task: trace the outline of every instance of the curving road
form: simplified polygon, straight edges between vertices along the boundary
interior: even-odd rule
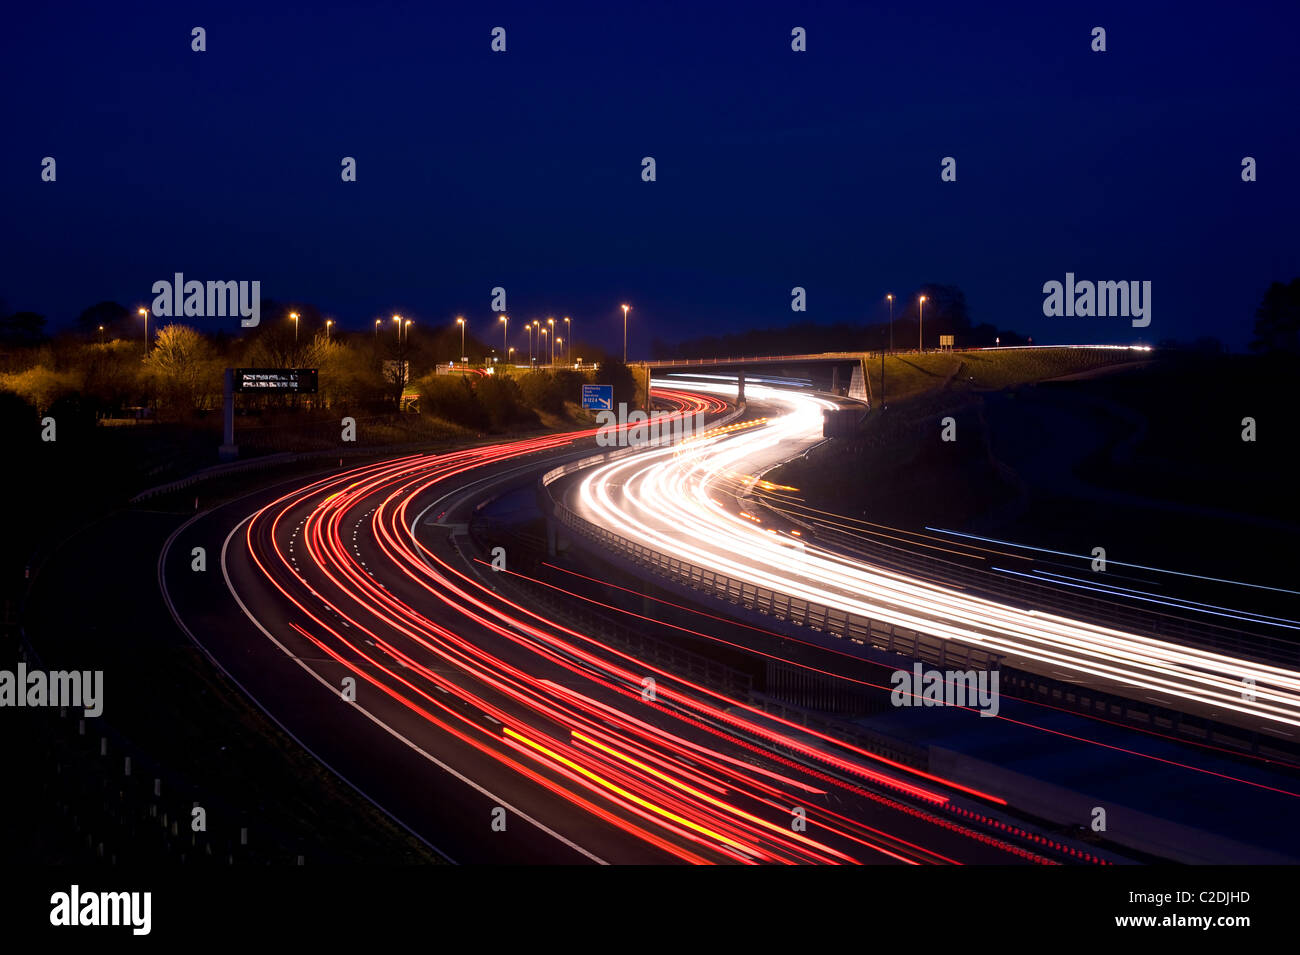
[[[270,714],[324,762],[455,862],[738,863],[986,863],[1078,861],[1092,856],[1006,821],[999,795],[964,787],[798,726],[653,665],[511,600],[467,546],[466,526],[480,504],[512,488],[534,484],[542,471],[592,453],[589,430],[433,455],[411,455],[282,486],[200,516],[175,533],[160,559],[159,579],[177,622]],[[716,397],[680,390],[656,393],[683,414],[723,409]],[[189,554],[195,545],[220,546],[220,578],[189,572]],[[650,448],[628,459],[658,458]]]
[[[566,504],[582,518],[645,547],[764,588],[826,606],[991,651],[1016,667],[1148,699],[1262,732],[1289,737],[1300,727],[1300,673],[1278,666],[1174,644],[1036,610],[1022,610],[818,548],[783,529],[767,525],[735,503],[766,469],[821,441],[821,411],[831,403],[814,395],[750,384],[747,397],[771,409],[770,416],[674,448],[656,449],[589,469],[565,484]],[[729,385],[672,383],[672,387],[707,394],[731,390]]]

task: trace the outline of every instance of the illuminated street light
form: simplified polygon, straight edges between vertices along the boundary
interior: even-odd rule
[[[149,309],[142,307],[137,310],[138,312],[144,319],[145,354],[148,355],[149,349],[148,324]]]
[[[892,353],[894,347],[892,335],[892,323],[893,311],[894,295],[891,293],[886,296],[889,303],[889,350]]]
[[[889,303],[889,350],[891,354],[893,350],[892,325],[894,297],[892,293],[888,293],[886,297]],[[881,363],[881,405],[882,411],[885,406],[885,360],[884,351],[882,348]]]
[[[565,324],[565,337],[570,341],[568,348],[571,352],[571,335],[570,318],[566,316],[563,320]],[[567,356],[566,357],[566,364],[567,362]]]
[[[508,316],[503,314],[499,319],[503,325],[503,349],[507,349],[508,345],[507,341],[508,335]]]
[[[104,325],[99,325],[98,329],[100,333],[100,345],[104,344]]]
[[[516,349],[512,346],[507,349],[507,358],[508,364],[513,364],[513,351]]]
[[[923,294],[919,299],[918,341],[918,351],[923,351],[923,307],[927,297]]]
[[[334,320],[330,319],[326,321],[327,343],[330,341],[331,335],[331,330]]]
[[[295,344],[297,343],[298,339],[299,318],[300,318],[299,314],[295,312],[291,312],[289,316],[294,322],[295,326]]]
[[[623,359],[624,364],[626,364],[627,358],[627,315],[630,305],[624,304],[620,307],[622,307],[624,318],[624,336]]]
[[[554,319],[548,317],[547,321],[550,334],[550,343],[549,364],[553,366],[554,362],[555,335],[554,332]]]
[[[465,329],[466,323],[463,317],[457,317],[457,323],[460,327],[462,340],[462,352],[461,361],[466,363],[467,357],[465,354]]]
[[[379,329],[382,323],[382,319],[375,319],[375,337],[377,340]]]

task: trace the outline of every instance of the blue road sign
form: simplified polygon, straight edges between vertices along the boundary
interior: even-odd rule
[[[582,384],[581,396],[582,408],[589,410],[612,410],[612,385],[605,385]]]

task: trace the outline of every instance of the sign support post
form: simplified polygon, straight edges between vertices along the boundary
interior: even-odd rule
[[[232,368],[225,368],[223,376],[223,442],[218,451],[220,461],[232,461],[238,458],[238,448],[234,442],[234,372]]]

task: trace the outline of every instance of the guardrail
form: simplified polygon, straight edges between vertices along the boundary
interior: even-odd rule
[[[921,661],[941,669],[997,669],[1002,674],[1003,690],[1017,689],[1025,698],[1059,708],[1139,727],[1191,743],[1209,745],[1231,752],[1292,760],[1300,753],[1300,745],[1166,707],[1099,691],[1003,665],[1001,656],[958,643],[814,604],[722,575],[646,548],[585,520],[551,497],[555,518],[567,527],[668,578],[682,582],[696,590],[789,623]]]
[[[1300,670],[1300,646],[1282,639],[1250,631],[1236,630],[1167,613],[1122,605],[1101,597],[1074,592],[1047,579],[1037,580],[949,563],[941,575],[936,575],[934,563],[899,551],[891,546],[850,537],[832,528],[817,525],[815,530],[833,540],[839,538],[874,564],[944,584],[963,587],[990,599],[1009,602],[1024,608],[1080,617],[1119,630],[1213,652],[1229,653]],[[757,500],[754,506],[769,509],[765,501]]]
[[[428,449],[432,442],[426,441],[404,445],[382,446],[367,446],[345,449],[330,449],[300,452],[281,452],[208,467],[176,480],[141,491],[130,499],[129,503],[136,504],[154,497],[184,489],[208,480],[276,467],[280,465],[318,459],[337,458],[382,454],[399,454]]]
[[[634,562],[683,583],[692,588],[779,620],[929,663],[941,668],[992,669],[999,667],[1002,655],[894,625],[885,621],[875,620],[764,588],[653,550],[585,520],[551,496],[553,514],[563,525],[623,554]]]
[[[540,485],[556,520],[567,528],[616,552],[635,564],[692,589],[792,625],[810,629],[923,662],[942,669],[997,669],[1002,673],[1005,687],[1018,689],[1030,699],[1064,709],[1140,727],[1191,743],[1208,744],[1230,752],[1294,759],[1300,752],[1300,745],[1161,706],[1093,690],[1053,678],[1002,666],[1002,655],[797,598],[730,577],[643,546],[584,519],[554,497],[549,488],[558,478],[609,458],[599,455],[548,471]]]

